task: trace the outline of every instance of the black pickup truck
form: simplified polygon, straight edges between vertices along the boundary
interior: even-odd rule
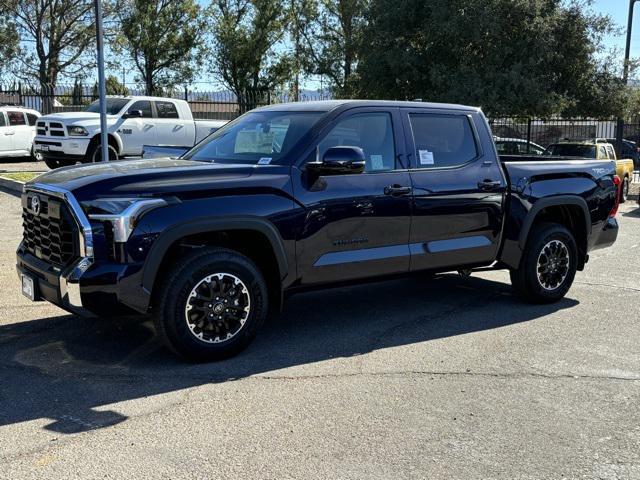
[[[466,271],[481,268],[509,269],[515,291],[527,301],[552,302],[561,299],[570,288],[577,270],[583,270],[591,250],[612,245],[618,233],[616,215],[619,183],[613,161],[500,161],[486,120],[480,109],[462,106],[411,102],[355,101],[325,101],[271,106],[254,110],[236,119],[178,158],[136,160],[62,168],[43,175],[26,185],[22,196],[24,235],[16,256],[23,293],[33,300],[47,300],[75,313],[109,316],[136,313],[153,315],[158,332],[172,350],[191,360],[222,359],[247,347],[270,312],[280,308],[286,296],[300,290],[419,272]]]

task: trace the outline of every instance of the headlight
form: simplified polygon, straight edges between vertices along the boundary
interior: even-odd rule
[[[105,198],[82,202],[82,207],[88,215],[91,220],[109,222],[113,228],[114,242],[126,242],[131,234],[138,220],[147,212],[153,209],[167,205],[167,201],[163,199],[118,198]]]
[[[88,136],[88,132],[84,127],[78,126],[72,126],[68,127],[68,132],[69,136]]]

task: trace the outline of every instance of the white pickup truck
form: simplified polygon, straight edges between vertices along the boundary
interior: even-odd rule
[[[114,160],[127,156],[142,156],[144,145],[152,146],[191,147],[225,124],[224,120],[194,120],[187,101],[167,98],[138,96],[117,97],[109,96],[107,100],[107,115],[109,159]],[[34,146],[36,151],[41,154],[47,165],[51,168],[69,165],[79,162],[87,163],[101,160],[99,102],[95,101],[84,111],[49,114],[38,119]]]

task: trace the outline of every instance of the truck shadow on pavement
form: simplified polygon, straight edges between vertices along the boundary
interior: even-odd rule
[[[45,428],[50,431],[69,434],[113,425],[126,420],[126,416],[103,407],[113,403],[175,391],[204,384],[231,381],[254,375],[267,375],[280,369],[303,366],[336,358],[358,356],[384,349],[492,329],[533,320],[576,305],[577,301],[568,298],[554,305],[525,305],[512,296],[509,285],[479,278],[464,278],[451,274],[430,279],[412,278],[303,294],[291,298],[281,316],[265,326],[249,349],[233,359],[211,364],[187,364],[174,357],[157,341],[151,323],[132,319],[94,320],[67,315],[0,326],[0,426],[40,419],[53,420]],[[298,369],[292,373],[272,373],[291,376],[305,375]]]

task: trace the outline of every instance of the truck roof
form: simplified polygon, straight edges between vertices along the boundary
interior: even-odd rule
[[[416,101],[375,100],[353,100],[333,100],[311,101],[274,104],[258,108],[258,110],[264,111],[315,111],[326,112],[334,110],[341,107],[382,107],[403,107],[424,108],[454,110],[467,111],[479,111],[481,108],[454,104],[436,103]]]

